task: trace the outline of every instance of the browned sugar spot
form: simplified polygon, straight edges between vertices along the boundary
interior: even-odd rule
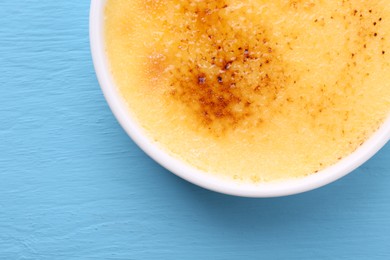
[[[180,9],[188,18],[185,23],[172,28],[182,38],[178,41],[186,44],[187,48],[183,49],[168,45],[166,55],[169,59],[170,70],[165,73],[166,78],[169,79],[171,89],[169,98],[184,104],[198,122],[209,132],[220,136],[230,129],[234,129],[248,119],[258,123],[262,117],[262,110],[269,109],[269,105],[277,98],[279,92],[285,87],[287,78],[284,74],[283,63],[274,42],[269,37],[272,33],[266,26],[262,27],[256,35],[250,33],[252,26],[250,18],[246,18],[238,23],[232,23],[229,18],[228,4],[223,1],[206,1],[189,5],[183,3]],[[152,76],[163,72],[165,60],[155,54],[150,62]],[[259,96],[263,97],[262,102],[254,102]]]

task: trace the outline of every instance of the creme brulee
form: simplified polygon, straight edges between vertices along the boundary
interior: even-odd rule
[[[113,77],[132,114],[150,138],[172,155],[201,170],[227,178],[245,181],[262,182],[307,176],[334,164],[354,151],[376,131],[390,114],[390,0],[271,0],[215,1],[193,0],[108,0],[105,12],[106,49]]]

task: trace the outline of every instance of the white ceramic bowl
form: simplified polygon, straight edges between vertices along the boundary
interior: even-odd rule
[[[201,171],[177,159],[172,157],[162,150],[145,135],[142,130],[135,122],[132,118],[124,101],[118,92],[109,71],[108,61],[105,53],[103,29],[104,21],[104,12],[105,0],[92,0],[90,12],[90,41],[93,60],[98,79],[105,97],[110,107],[118,121],[128,134],[138,145],[143,150],[152,158],[162,166],[184,179],[207,189],[227,194],[248,197],[272,197],[290,195],[308,191],[328,184],[346,175],[364,163],[386,144],[390,138],[390,117],[376,133],[357,150],[349,156],[343,159],[336,164],[317,173],[304,178],[266,184],[244,184],[221,179]]]

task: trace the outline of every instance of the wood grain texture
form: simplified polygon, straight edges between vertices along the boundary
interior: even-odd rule
[[[194,186],[179,179],[156,164],[134,145],[118,125],[108,108],[97,83],[90,56],[88,34],[89,1],[64,1],[34,0],[28,1],[0,0],[0,7],[0,159],[0,259],[390,259],[390,146],[388,145],[366,164],[342,180],[318,190],[290,197],[270,199],[244,199],[217,194]]]

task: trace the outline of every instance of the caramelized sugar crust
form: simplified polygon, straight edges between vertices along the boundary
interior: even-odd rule
[[[383,123],[390,111],[390,60],[388,55],[390,31],[390,2],[383,0],[366,1],[360,0],[279,0],[275,1],[257,0],[233,1],[225,0],[195,1],[175,0],[109,0],[106,9],[106,27],[107,51],[114,77],[121,92],[135,117],[155,141],[174,155],[201,169],[230,178],[258,182],[306,176],[330,165],[354,151]]]

